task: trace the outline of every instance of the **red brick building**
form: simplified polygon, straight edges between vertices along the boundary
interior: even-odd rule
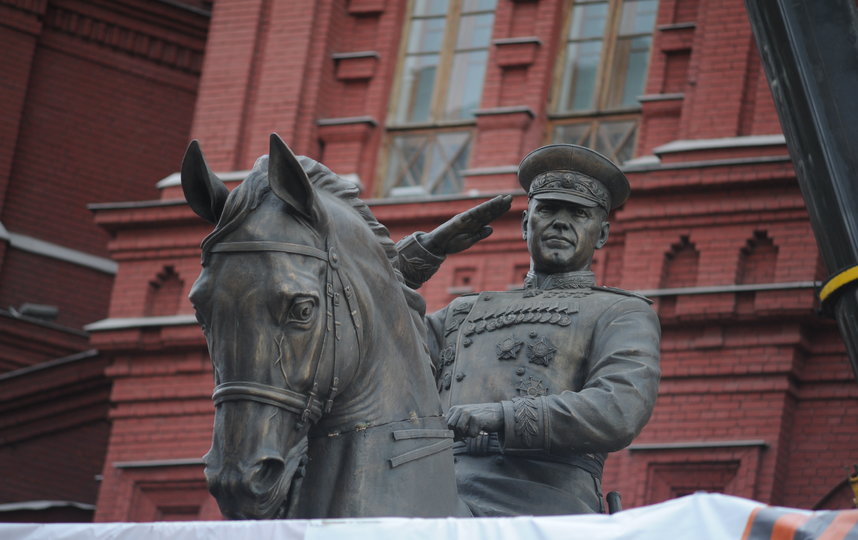
[[[497,193],[517,193],[512,211],[498,221],[494,236],[448,261],[422,291],[432,310],[464,292],[518,286],[529,262],[520,234],[520,214],[527,204],[515,181],[516,164],[528,150],[552,141],[584,143],[622,162],[632,185],[632,199],[613,216],[609,246],[598,252],[594,267],[599,283],[640,291],[654,299],[663,324],[662,385],[653,419],[632,446],[608,459],[603,485],[622,492],[625,506],[639,506],[703,489],[797,507],[848,507],[847,468],[858,461],[858,393],[835,324],[816,316],[815,284],[825,277],[741,0],[428,0],[218,1],[1,0],[0,39],[19,54],[4,56],[2,166],[0,305],[14,307],[0,314],[0,423],[0,475],[15,480],[0,486],[0,520],[35,512],[35,501],[63,501],[85,519],[128,520],[216,518],[219,512],[204,486],[200,457],[210,446],[212,377],[204,342],[186,297],[199,269],[199,241],[210,229],[184,205],[175,172],[188,139],[199,138],[212,168],[234,184],[267,148],[268,134],[276,131],[294,148],[360,184],[376,215],[396,237],[426,229]]]

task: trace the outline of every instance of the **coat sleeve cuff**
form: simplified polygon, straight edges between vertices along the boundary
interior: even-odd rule
[[[413,289],[417,289],[432,277],[446,258],[432,253],[419,242],[419,237],[425,233],[417,232],[399,241],[396,245],[399,262],[399,268],[408,286]]]
[[[540,449],[544,447],[543,441],[545,432],[542,403],[540,399],[532,397],[522,397],[502,402],[504,416],[504,432],[500,440],[502,446],[505,452],[513,452],[517,450],[527,450]]]

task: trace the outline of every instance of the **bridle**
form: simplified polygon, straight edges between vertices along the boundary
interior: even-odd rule
[[[312,389],[307,393],[300,393],[288,388],[280,388],[252,381],[230,381],[216,385],[212,396],[215,406],[228,401],[252,401],[274,406],[300,416],[295,429],[302,429],[308,420],[315,424],[325,413],[329,413],[339,390],[340,381],[336,345],[341,339],[341,307],[340,294],[335,287],[335,277],[342,291],[357,341],[358,358],[362,358],[362,347],[360,335],[361,323],[354,292],[346,276],[340,270],[340,260],[337,251],[331,244],[330,240],[326,239],[326,249],[322,250],[311,246],[284,242],[260,241],[225,242],[214,245],[203,256],[203,267],[206,263],[207,255],[212,253],[229,254],[259,252],[274,252],[315,258],[326,262],[325,311],[325,329],[322,343],[314,360]],[[326,398],[319,398],[319,367],[326,348],[330,348],[332,361],[332,376]]]

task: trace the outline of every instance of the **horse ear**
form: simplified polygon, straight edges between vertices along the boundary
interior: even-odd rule
[[[312,222],[319,222],[319,212],[316,205],[316,198],[309,178],[296,157],[286,144],[276,133],[271,133],[270,140],[268,177],[271,190],[282,200]]]
[[[209,168],[197,140],[193,140],[188,147],[182,162],[181,181],[184,194],[189,205],[197,215],[214,224],[218,222],[229,192],[223,183]]]

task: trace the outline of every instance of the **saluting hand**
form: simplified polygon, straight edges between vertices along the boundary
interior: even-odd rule
[[[445,256],[463,251],[491,234],[493,229],[487,225],[511,208],[512,195],[501,195],[455,216],[432,231],[422,236],[419,241],[428,251],[439,256]]]

